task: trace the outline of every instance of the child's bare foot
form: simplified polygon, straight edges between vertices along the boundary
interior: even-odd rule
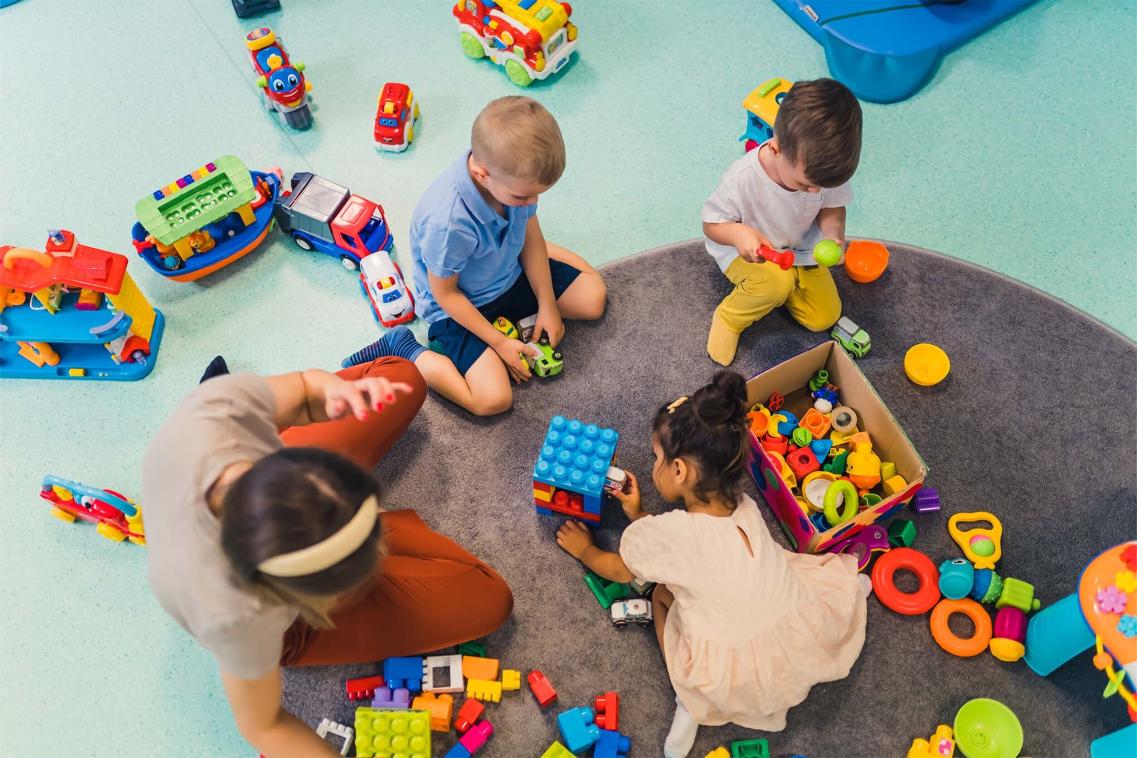
[[[723,366],[729,366],[734,360],[740,335],[727,327],[716,310],[708,336],[707,351],[712,360]]]

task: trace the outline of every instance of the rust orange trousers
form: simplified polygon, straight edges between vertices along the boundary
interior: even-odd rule
[[[509,587],[494,570],[449,539],[431,530],[413,510],[383,512],[384,556],[374,584],[347,607],[332,613],[335,629],[315,629],[299,618],[286,633],[280,665],[297,666],[339,664],[374,661],[390,657],[430,652],[487,635],[501,626],[511,613],[513,600]],[[284,430],[281,436],[286,445],[323,448],[343,455],[370,471],[408,427],[425,399],[427,385],[413,364],[400,358],[381,358],[337,373],[348,381],[372,375],[410,384],[415,390],[380,413],[361,421],[353,417]]]

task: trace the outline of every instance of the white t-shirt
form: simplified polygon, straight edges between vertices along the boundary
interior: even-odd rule
[[[822,208],[845,207],[853,200],[853,193],[848,183],[816,193],[787,190],[775,182],[760,164],[758,157],[764,143],[732,164],[723,175],[718,186],[702,207],[702,221],[709,223],[740,222],[762,232],[777,249],[791,249],[795,251],[795,266],[816,265],[812,253],[813,246],[822,239],[816,218]],[[723,271],[739,256],[734,246],[719,244],[707,238],[705,242],[706,249]]]

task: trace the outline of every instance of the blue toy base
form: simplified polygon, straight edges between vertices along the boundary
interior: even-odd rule
[[[37,367],[19,355],[19,344],[14,340],[0,340],[0,378],[34,379],[93,380],[132,381],[143,379],[149,375],[155,366],[164,330],[165,319],[161,311],[157,311],[150,342],[150,354],[145,361],[137,363],[115,363],[110,354],[101,342],[51,342],[52,346],[61,358],[58,365]],[[85,376],[72,376],[69,372],[73,369],[85,369]]]
[[[871,102],[890,103],[906,99],[917,92],[932,78],[943,56],[1036,0],[966,0],[957,3],[937,2],[914,3],[910,0],[790,0],[774,0],[792,19],[823,46],[832,76],[848,86],[858,98]]]

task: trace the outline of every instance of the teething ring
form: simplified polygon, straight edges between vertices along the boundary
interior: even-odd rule
[[[973,657],[985,651],[992,636],[992,622],[988,613],[974,600],[965,598],[959,600],[943,599],[935,607],[930,616],[930,627],[932,635],[937,644],[947,652],[960,657]],[[961,638],[949,629],[949,617],[957,613],[962,614],[972,621],[975,631],[971,638]]]
[[[847,480],[838,480],[830,484],[826,490],[823,500],[825,518],[832,526],[836,526],[853,518],[857,514],[859,500],[858,493],[852,483]],[[843,500],[841,504],[841,513],[837,512],[837,497],[843,495]]]
[[[905,615],[918,615],[926,612],[936,605],[941,596],[938,586],[938,571],[932,561],[925,554],[911,548],[899,547],[886,552],[877,559],[872,571],[872,583],[874,592],[883,605],[893,611]],[[898,589],[894,582],[894,573],[899,570],[908,570],[916,576],[919,582],[919,589],[914,593],[905,593]]]

